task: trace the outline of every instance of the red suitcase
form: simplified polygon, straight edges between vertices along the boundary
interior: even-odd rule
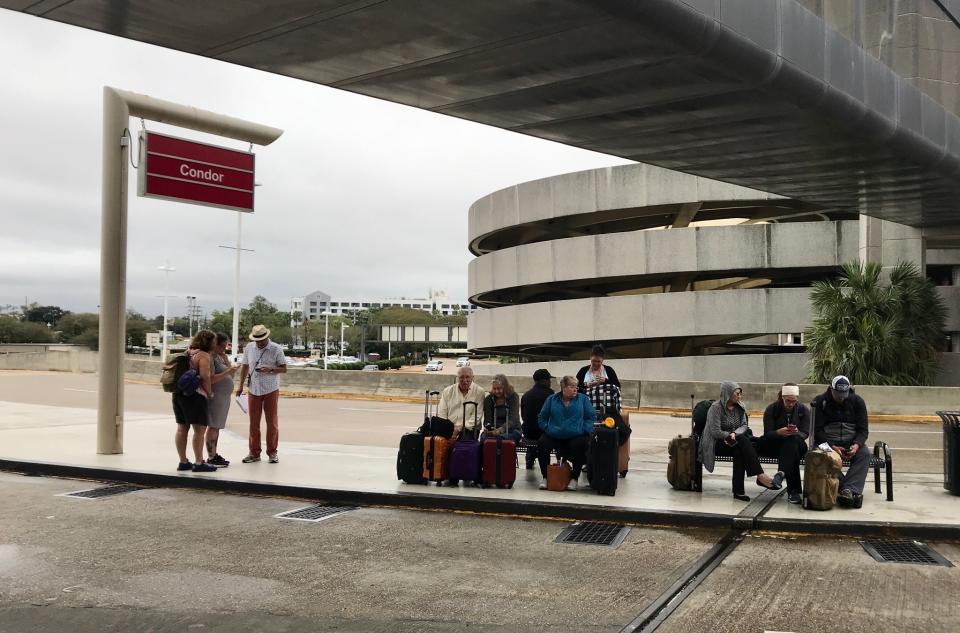
[[[516,446],[515,441],[498,437],[485,440],[483,446],[483,455],[482,486],[486,488],[492,486],[511,488],[516,479]]]

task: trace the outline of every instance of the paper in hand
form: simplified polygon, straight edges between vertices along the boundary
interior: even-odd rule
[[[248,413],[248,396],[245,394],[236,396],[236,402],[244,414]]]

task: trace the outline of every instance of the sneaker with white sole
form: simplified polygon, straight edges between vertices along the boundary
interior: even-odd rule
[[[253,454],[248,454],[247,456],[242,459],[242,463],[251,463],[258,462],[262,459],[258,456],[252,455]]]
[[[267,456],[269,457],[268,461],[272,464],[275,464],[279,462],[279,458],[277,454]]]
[[[571,491],[577,491],[578,489],[578,481],[576,480],[571,479],[571,481],[567,484],[566,489],[566,490]]]
[[[547,481],[546,479],[542,479],[539,485],[539,489],[542,490],[546,490],[547,488]]]

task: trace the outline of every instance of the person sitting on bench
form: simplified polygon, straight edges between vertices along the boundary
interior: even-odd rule
[[[742,402],[742,390],[736,382],[724,381],[721,385],[720,398],[713,403],[708,410],[703,435],[700,442],[700,455],[702,464],[709,472],[713,472],[716,454],[733,456],[733,466],[732,485],[734,498],[743,501],[750,501],[744,490],[744,474],[757,477],[756,482],[759,486],[770,489],[780,489],[785,473],[779,472],[772,477],[764,473],[753,443],[746,410]]]
[[[534,386],[522,395],[520,407],[522,420],[522,433],[525,438],[534,442],[538,441],[542,433],[538,424],[539,415],[547,398],[554,393],[551,384],[552,377],[547,369],[539,368],[533,374]],[[526,453],[526,469],[531,470],[537,458],[536,452],[531,450]]]
[[[498,435],[505,439],[519,443],[521,435],[520,406],[520,398],[504,374],[497,374],[492,380],[490,392],[484,399],[483,406],[485,426],[480,439],[481,443],[486,439],[493,439]]]
[[[832,381],[826,392],[816,397],[812,403],[815,419],[814,440],[816,444],[828,443],[843,459],[851,462],[846,474],[839,474],[840,488],[837,501],[842,506],[850,508],[862,508],[864,484],[869,470],[871,454],[865,447],[868,435],[868,414],[864,400],[855,393],[848,378],[839,374]]]
[[[810,413],[807,406],[799,402],[799,387],[794,383],[785,383],[781,388],[778,399],[766,408],[763,416],[764,434],[758,444],[758,452],[763,455],[778,459],[778,468],[785,473],[789,503],[798,504],[802,503],[802,481],[800,471],[800,462],[807,450],[807,440],[809,432]]]
[[[571,480],[567,487],[568,490],[577,490],[577,480],[586,461],[589,438],[596,420],[596,413],[588,398],[577,390],[578,380],[572,376],[564,376],[560,381],[561,392],[548,397],[538,417],[538,423],[542,433],[538,441],[538,458],[543,479],[539,489],[547,489],[547,471],[552,450],[557,450],[559,456],[571,462],[572,467]]]

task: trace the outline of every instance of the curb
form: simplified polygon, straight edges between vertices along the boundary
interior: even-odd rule
[[[697,512],[631,509],[613,506],[590,506],[526,500],[497,499],[403,492],[371,492],[329,489],[234,480],[143,472],[42,462],[0,459],[0,470],[35,476],[47,476],[129,483],[147,486],[206,490],[251,495],[295,498],[318,502],[411,509],[517,516],[544,519],[605,521],[666,528],[689,527],[739,529],[754,529],[778,533],[805,534],[831,534],[853,536],[892,536],[960,540],[960,526],[936,524],[898,524],[883,522],[854,523],[835,521],[804,521],[764,518],[763,514],[778,495],[764,493],[736,516]]]

